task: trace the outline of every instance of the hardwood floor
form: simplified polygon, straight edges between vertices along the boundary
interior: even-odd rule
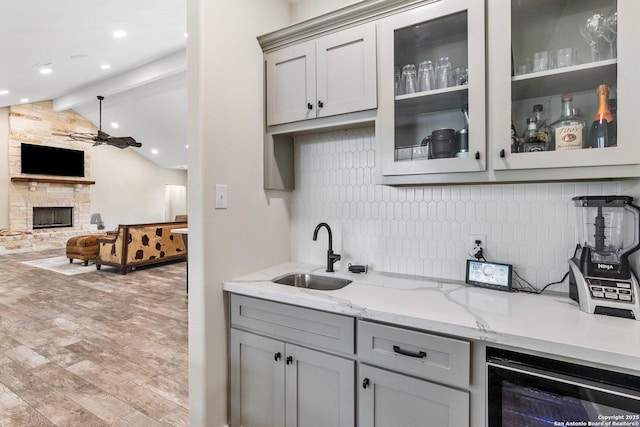
[[[73,265],[88,272],[70,276],[23,264],[21,261],[64,255],[64,250],[45,251],[0,256],[0,426],[188,426],[187,301],[185,290],[186,264],[182,262],[143,268],[123,276],[106,265],[98,272],[92,264],[86,267],[76,260]]]

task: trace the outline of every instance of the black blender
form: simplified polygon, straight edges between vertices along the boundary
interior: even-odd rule
[[[581,310],[588,313],[601,314],[640,320],[640,305],[638,299],[640,292],[638,281],[629,264],[628,256],[640,248],[640,209],[632,203],[634,198],[627,196],[582,196],[572,198],[578,208],[578,235],[580,239],[573,258],[569,259],[570,273],[570,297],[578,302]]]

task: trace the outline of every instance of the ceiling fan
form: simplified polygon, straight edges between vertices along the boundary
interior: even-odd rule
[[[55,135],[62,136],[66,136],[75,141],[92,142],[94,146],[101,145],[110,145],[122,149],[129,147],[142,147],[141,143],[136,141],[133,137],[113,137],[101,130],[102,106],[103,96],[97,96],[99,103],[99,128],[97,134],[91,133],[76,133],[64,134],[52,133]]]

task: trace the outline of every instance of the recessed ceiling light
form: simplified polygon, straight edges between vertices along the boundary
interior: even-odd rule
[[[39,72],[42,74],[50,74],[54,71],[50,68],[48,67],[44,67],[39,70]]]
[[[21,104],[22,103],[26,103],[29,102],[29,98],[24,98],[20,99]]]
[[[127,33],[126,31],[122,30],[116,30],[118,31],[114,31],[112,35],[113,35],[114,38],[122,38],[126,37]]]
[[[185,38],[188,38],[189,34],[188,36],[188,33],[185,32],[184,35]]]
[[[159,152],[157,149],[153,149],[151,150],[152,154],[156,155],[160,153]]]
[[[112,122],[111,125],[112,127],[117,129],[118,127],[119,129],[119,124],[116,122]]]
[[[189,146],[190,145],[185,145],[185,149],[186,147],[188,150]]]
[[[9,93],[9,91],[7,90],[0,90],[0,95],[8,95]]]
[[[111,68],[111,65],[109,64],[104,64],[100,65],[100,67],[102,70],[107,70]]]

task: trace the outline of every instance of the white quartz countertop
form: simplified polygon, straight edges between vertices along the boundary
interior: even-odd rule
[[[510,293],[473,287],[463,283],[381,273],[354,274],[347,272],[326,273],[324,266],[288,262],[224,282],[223,289],[228,292],[337,313],[471,339],[500,344],[630,369],[640,372],[640,321],[583,313],[568,296],[561,295],[549,296],[514,292]],[[270,280],[291,272],[310,273],[347,278],[354,281],[344,288],[333,291],[323,291],[276,284]]]

